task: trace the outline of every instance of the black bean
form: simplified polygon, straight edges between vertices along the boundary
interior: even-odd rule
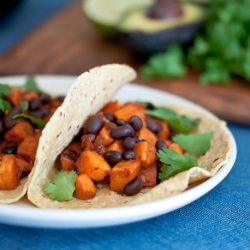
[[[0,111],[0,118],[2,118],[3,117],[5,113],[1,110]]]
[[[61,102],[63,102],[65,98],[65,96],[63,95],[61,95],[56,98]]]
[[[75,162],[77,160],[77,156],[75,152],[71,150],[67,149],[62,153],[62,156],[70,160]]]
[[[0,120],[0,133],[3,133],[4,131],[4,124],[3,120]]]
[[[123,119],[117,119],[116,124],[119,126],[126,125],[127,124],[125,120]]]
[[[160,132],[162,130],[162,126],[161,123],[157,122],[154,120],[150,118],[147,118],[146,121],[147,128],[151,131],[156,134]]]
[[[124,125],[117,127],[111,130],[110,136],[114,139],[121,139],[127,137],[131,137],[135,136],[135,132],[131,126],[127,125]]]
[[[43,93],[40,95],[40,99],[43,104],[47,104],[51,99],[51,97],[47,94]]]
[[[109,121],[114,122],[115,122],[115,118],[116,119],[114,115],[113,114],[109,112],[105,112],[104,115]]]
[[[104,124],[104,120],[103,122],[102,117],[101,115],[96,115],[92,116],[89,120],[87,124],[87,129],[88,133],[95,134],[96,134],[100,131]]]
[[[30,100],[29,103],[29,109],[34,111],[35,110],[39,109],[40,103],[40,102],[39,98],[34,98]]]
[[[155,146],[157,151],[159,150],[163,150],[167,148],[167,145],[164,140],[160,139],[158,139]]]
[[[105,153],[104,157],[107,162],[112,166],[114,165],[122,160],[122,154],[118,151],[111,150],[113,151],[109,151]]]
[[[141,119],[139,116],[132,116],[129,120],[129,124],[133,127],[135,131],[138,131],[142,128],[143,124],[142,120]]]
[[[13,119],[13,116],[17,114],[20,114],[21,112],[21,107],[17,106],[13,108],[10,113],[7,114],[4,118],[4,124],[7,129],[11,128],[12,127],[17,123],[16,119]]]
[[[170,134],[169,138],[172,140],[174,136],[176,136],[177,133],[175,129],[170,126],[169,125]]]
[[[49,114],[49,111],[44,107],[42,107],[42,108],[36,111],[32,111],[28,114],[32,116],[33,116],[37,118],[41,118]]]
[[[124,190],[124,194],[128,195],[126,196],[131,196],[137,194],[142,190],[143,186],[143,182],[139,179],[136,179],[132,181],[125,186]]]
[[[9,145],[8,145],[3,149],[3,153],[6,154],[16,154],[17,152],[17,146],[15,144],[11,144]]]
[[[123,154],[123,158],[126,160],[131,160],[135,159],[136,155],[134,151],[130,150],[126,150],[128,151],[124,151]]]
[[[123,147],[126,149],[133,149],[134,145],[135,147],[136,141],[137,141],[135,137],[126,137],[123,141]]]

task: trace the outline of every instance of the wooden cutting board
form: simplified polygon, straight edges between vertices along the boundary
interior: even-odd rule
[[[87,70],[94,66],[109,63],[125,63],[134,67],[138,70],[142,63],[136,55],[116,41],[104,39],[91,23],[87,19],[84,15],[79,2],[60,12],[43,24],[21,42],[13,49],[0,59],[0,75],[27,74],[71,74],[75,75]],[[231,84],[227,86],[203,86],[198,83],[198,75],[194,72],[189,72],[186,78],[178,80],[163,80],[145,81],[139,76],[136,82],[180,95],[198,103],[215,113],[223,119],[237,123],[246,124],[250,125],[250,86],[240,80],[236,80]]]

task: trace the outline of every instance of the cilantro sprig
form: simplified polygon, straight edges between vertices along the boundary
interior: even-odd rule
[[[173,140],[175,142],[178,144],[189,153],[194,155],[198,157],[205,154],[210,148],[211,144],[211,140],[213,136],[213,132],[211,131],[209,132],[196,134],[186,135],[181,135],[181,134],[174,137]]]
[[[163,151],[159,151],[157,154],[161,162],[165,165],[161,167],[160,172],[158,176],[161,181],[166,180],[175,175],[179,173],[187,170],[195,166],[197,166],[197,162],[196,159],[191,157],[190,155],[186,154],[181,155],[174,151],[172,150],[166,149]]]
[[[0,83],[0,97],[6,96],[10,93],[11,89],[11,87],[6,84]]]
[[[154,109],[148,110],[145,112],[153,117],[167,121],[173,129],[174,128],[178,133],[182,133],[185,134],[189,133],[199,125],[200,119],[194,118],[196,119],[191,119],[184,115],[179,115],[174,111],[168,108],[164,107],[155,107]]]
[[[43,120],[30,115],[25,114],[21,113],[23,114],[18,114],[13,116],[12,118],[15,119],[22,118],[30,121],[34,124],[39,128],[44,128],[46,124]]]
[[[6,111],[10,112],[12,109],[12,108],[9,102],[8,101],[1,98],[0,99],[0,110],[4,112]]]
[[[76,177],[77,175],[75,171],[59,171],[53,179],[52,181],[48,182],[43,186],[43,190],[48,196],[51,200],[64,201],[68,201],[72,199],[74,191],[75,191],[75,185]]]
[[[34,91],[40,93],[38,92],[42,92],[37,83],[34,77],[35,76],[27,76],[26,79],[25,84],[24,82],[23,88],[29,91]]]

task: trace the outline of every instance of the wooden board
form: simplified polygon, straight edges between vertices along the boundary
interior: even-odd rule
[[[0,75],[27,74],[78,74],[94,66],[109,63],[126,63],[134,67],[138,70],[142,62],[128,49],[123,46],[117,41],[105,40],[87,19],[84,15],[79,2],[67,8],[56,15],[43,24],[8,53],[4,57],[0,58]],[[166,91],[180,95],[198,103],[212,111],[222,118],[233,122],[250,125],[250,87],[246,84],[238,80],[227,86],[203,86],[199,84],[197,74],[193,72],[189,72],[186,78],[179,80],[146,81],[138,77],[137,82]]]

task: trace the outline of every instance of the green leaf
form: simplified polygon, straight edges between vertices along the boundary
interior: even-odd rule
[[[25,83],[24,84],[23,88],[29,91],[42,92],[39,87],[34,77],[32,76],[28,76],[26,79]]]
[[[27,110],[28,110],[29,105],[27,101],[21,101],[20,104],[22,112],[26,111]]]
[[[75,191],[75,183],[77,175],[75,171],[59,171],[53,179],[52,181],[48,182],[43,186],[43,190],[48,196],[51,200],[64,201],[68,201],[72,199],[74,191]]]
[[[4,112],[6,111],[10,112],[12,109],[12,108],[9,102],[1,98],[0,99],[0,110]]]
[[[0,83],[0,97],[6,96],[10,93],[11,89],[11,87],[6,84]]]
[[[185,149],[188,153],[193,154],[199,157],[200,156],[205,154],[210,148],[211,144],[211,140],[213,136],[214,133],[211,131],[209,132],[196,134],[188,135],[178,135],[173,138],[173,141],[180,145],[183,149]]]
[[[46,124],[43,120],[30,115],[24,114],[18,114],[16,115],[15,115],[11,118],[15,119],[22,118],[30,121],[34,124],[39,128],[44,128]]]
[[[168,77],[175,78],[183,77],[186,73],[186,69],[184,65],[183,58],[183,53],[182,48],[178,45],[171,45],[167,50],[165,53],[159,54],[154,55],[150,57],[146,65],[145,65],[141,68],[141,72],[144,78],[164,78]]]
[[[145,112],[153,117],[167,121],[173,129],[174,128],[178,133],[182,133],[186,134],[189,133],[199,125],[200,119],[196,118],[195,119],[191,119],[183,115],[179,115],[174,111],[170,109],[163,107],[159,107],[152,110],[148,110]]]
[[[172,150],[166,149],[163,151],[159,151],[157,154],[161,162],[165,164],[163,167],[161,167],[159,175],[159,179],[162,181],[168,179],[173,176],[179,173],[187,170],[195,166],[197,166],[197,162],[196,159],[192,158],[190,155],[186,154],[181,155],[174,151]]]

